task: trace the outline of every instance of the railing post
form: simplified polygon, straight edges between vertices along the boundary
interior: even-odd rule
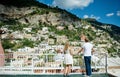
[[[106,75],[108,73],[107,68],[108,70],[107,58],[107,53],[105,53],[105,67]]]
[[[34,63],[33,54],[32,57],[32,73],[34,73]]]

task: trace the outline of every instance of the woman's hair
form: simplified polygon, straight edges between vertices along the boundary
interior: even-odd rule
[[[70,43],[66,42],[64,47],[64,51],[68,49],[69,45],[69,44]]]

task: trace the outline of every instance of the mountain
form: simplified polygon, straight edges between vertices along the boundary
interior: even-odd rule
[[[96,50],[100,51],[100,52],[104,51],[107,52],[113,56],[116,55],[118,55],[118,57],[120,53],[118,52],[120,49],[119,50],[120,42],[120,27],[119,27],[115,25],[98,22],[97,20],[89,18],[85,19],[78,18],[77,16],[70,13],[57,7],[53,7],[40,3],[35,0],[2,0],[0,3],[0,28],[5,31],[5,32],[6,33],[1,35],[2,42],[4,49],[18,50],[16,49],[18,49],[26,46],[31,47],[37,46],[39,43],[46,42],[50,42],[52,39],[52,44],[58,44],[56,45],[63,44],[68,40],[71,42],[76,42],[80,41],[79,36],[82,32],[83,33],[88,36],[88,37],[95,45]],[[61,37],[66,39],[59,41],[57,40]]]

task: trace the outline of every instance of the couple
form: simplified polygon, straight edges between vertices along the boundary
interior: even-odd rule
[[[92,73],[91,68],[91,54],[94,52],[93,47],[93,46],[85,36],[81,36],[82,40],[86,41],[85,42],[82,47],[77,53],[77,54],[81,52],[82,50],[84,54],[84,59],[86,71],[86,75],[89,77]],[[65,66],[64,75],[66,76],[67,75],[71,72],[71,68],[73,63],[73,59],[72,54],[73,54],[71,49],[72,49],[69,45],[69,43],[66,43],[64,47],[64,55],[65,53],[64,58]]]

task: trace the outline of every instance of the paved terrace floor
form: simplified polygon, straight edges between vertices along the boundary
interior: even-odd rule
[[[38,75],[40,74],[36,75],[31,74],[29,75],[12,75],[6,74],[8,75],[0,75],[0,77],[85,77],[85,75],[79,74],[71,74],[67,76],[65,76],[62,74],[44,74],[40,75],[42,74]],[[108,74],[103,73],[99,73],[97,74],[93,74],[92,77],[114,77],[116,76],[111,76]]]

